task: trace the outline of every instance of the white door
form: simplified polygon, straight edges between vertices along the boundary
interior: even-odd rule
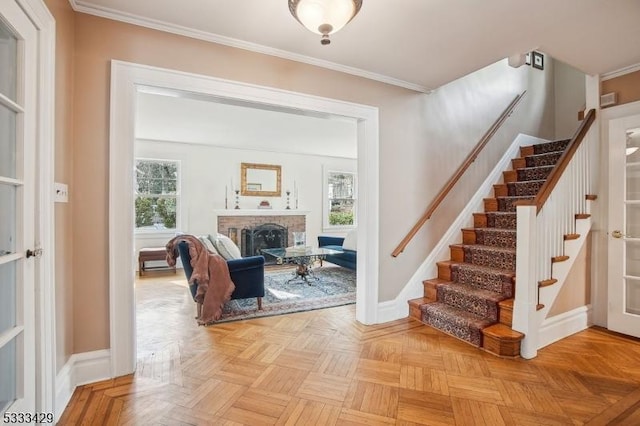
[[[609,174],[609,286],[608,329],[640,338],[640,114],[622,118],[611,120],[609,131],[609,149],[610,153]]]
[[[0,0],[0,7],[0,411],[6,423],[33,423],[33,418],[25,418],[24,414],[33,416],[35,405],[35,358],[34,261],[26,253],[28,249],[33,249],[35,218],[35,163],[36,127],[37,49],[36,29],[14,0]],[[21,418],[5,418],[5,413],[24,413]]]

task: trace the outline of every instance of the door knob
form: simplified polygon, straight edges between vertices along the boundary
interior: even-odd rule
[[[624,233],[623,235],[622,232],[618,230],[613,230],[611,234],[613,238],[620,238],[624,237]]]
[[[39,257],[41,256],[43,251],[42,248],[38,248],[34,250],[28,249],[26,252],[26,258],[35,257]]]

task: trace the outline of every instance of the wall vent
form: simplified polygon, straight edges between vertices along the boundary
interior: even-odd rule
[[[614,92],[606,94],[600,96],[600,107],[605,107],[617,104],[617,93],[615,92]]]

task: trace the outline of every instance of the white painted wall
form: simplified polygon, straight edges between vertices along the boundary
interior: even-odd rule
[[[516,136],[520,133],[552,140],[555,132],[554,124],[553,61],[545,56],[545,70],[539,70],[526,65],[518,68],[509,67],[505,59],[444,86],[432,94],[399,99],[395,108],[381,111],[388,119],[397,122],[393,128],[384,127],[385,121],[381,121],[381,140],[395,140],[381,145],[380,180],[381,202],[380,231],[380,283],[380,301],[392,300],[410,280],[412,275],[437,244],[458,214],[476,192]],[[433,215],[400,256],[393,258],[391,253],[477,143],[517,94],[527,89],[527,95]],[[402,116],[402,111],[420,111],[416,114]]]
[[[573,135],[579,124],[578,117],[578,112],[585,108],[586,90],[585,77],[584,73],[560,61],[554,61],[554,87],[555,109],[555,139],[564,139],[569,138]]]
[[[240,178],[240,166],[242,162],[280,165],[282,169],[282,183],[283,195],[279,197],[258,197],[240,196],[240,209],[255,209],[261,200],[268,199],[274,209],[285,209],[287,196],[283,193],[288,189],[293,190],[294,180],[298,190],[298,209],[311,211],[307,217],[307,241],[313,244],[322,233],[322,191],[323,165],[335,170],[356,171],[357,160],[327,156],[291,154],[228,148],[175,142],[136,140],[135,157],[178,160],[181,162],[181,175],[180,222],[177,226],[180,231],[196,235],[215,233],[218,228],[212,211],[225,208],[225,189],[228,189],[228,208],[234,208],[236,195],[231,193],[231,185],[239,186]],[[174,233],[162,233],[153,235],[137,234],[135,238],[135,249],[136,257],[139,247],[164,246]],[[295,199],[291,196],[291,207],[295,208]]]

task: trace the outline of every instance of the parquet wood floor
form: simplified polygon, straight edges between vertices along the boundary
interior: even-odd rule
[[[67,425],[385,425],[640,425],[640,342],[593,327],[543,349],[535,360],[508,360],[495,357],[409,318],[381,325],[365,326],[356,322],[354,305],[198,328],[193,318],[195,309],[179,273],[164,278],[152,274],[137,282],[139,359],[136,374],[77,388],[59,424]]]

